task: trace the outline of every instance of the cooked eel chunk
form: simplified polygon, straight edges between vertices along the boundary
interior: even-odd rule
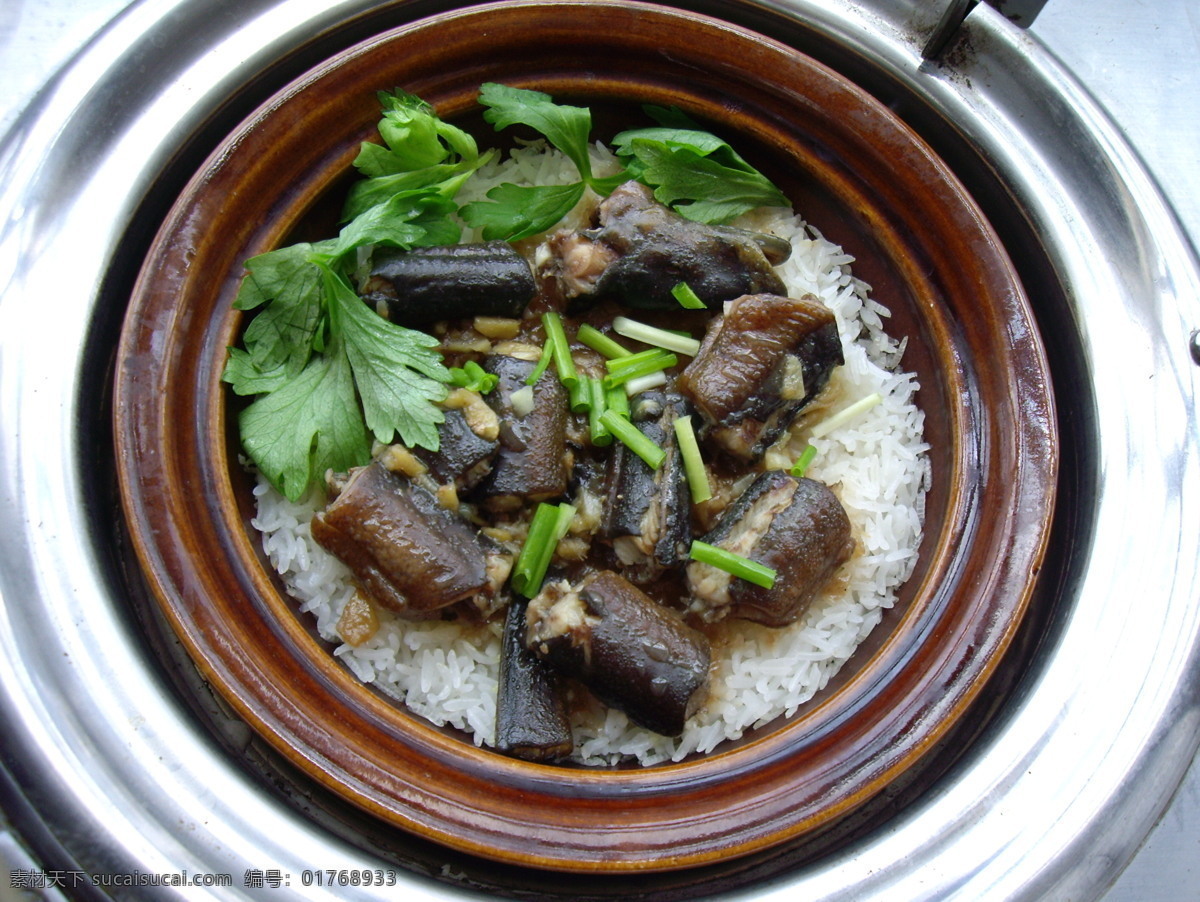
[[[504,241],[407,249],[381,248],[375,251],[369,276],[362,284],[360,294],[366,302],[378,311],[386,310],[388,319],[402,325],[420,325],[448,319],[473,316],[518,317],[535,294],[536,284],[532,270],[526,260]]]
[[[443,485],[453,485],[458,491],[465,491],[475,486],[490,472],[491,462],[499,447],[498,441],[488,440],[478,435],[469,424],[466,414],[460,408],[445,411],[445,419],[439,427],[439,446],[436,452],[421,448],[414,449],[413,454],[426,465],[430,474],[437,483]]]
[[[499,448],[491,471],[478,488],[487,507],[498,510],[516,509],[526,502],[538,502],[564,495],[569,477],[566,453],[566,435],[568,420],[568,395],[552,370],[544,371],[533,387],[533,403],[528,412],[520,413],[514,407],[511,395],[526,388],[526,381],[535,368],[535,362],[512,356],[494,354],[486,358],[483,365],[485,370],[500,377],[497,386],[487,395],[487,402],[495,411],[500,421]]]
[[[679,303],[671,293],[675,285],[685,281],[709,309],[743,294],[764,292],[784,293],[784,285],[772,267],[789,256],[791,248],[786,240],[729,227],[711,226],[686,219],[655,200],[649,188],[632,181],[617,188],[598,206],[598,227],[584,230],[561,230],[548,237],[549,274],[565,299],[588,301],[613,300],[633,308],[679,310]]]
[[[848,517],[838,497],[824,484],[812,479],[794,477],[783,471],[768,471],[759,476],[724,513],[714,528],[702,540],[775,569],[777,575],[772,589],[763,588],[708,564],[692,561],[685,570],[691,599],[689,611],[709,622],[729,616],[755,621],[775,628],[797,621],[855,548]]]
[[[678,377],[677,388],[694,406],[703,419],[700,437],[740,461],[755,461],[827,383],[834,368],[845,362],[834,313],[812,296],[795,299],[767,293],[741,296],[726,304],[722,313],[710,322],[698,353]]]
[[[675,437],[673,421],[687,413],[687,404],[680,395],[648,390],[636,396],[631,402],[630,416],[646,436],[666,451],[667,456],[658,468],[652,469],[627,447],[619,443],[612,448],[607,476],[605,514],[600,534],[610,542],[626,576],[636,583],[647,583],[665,570],[686,559],[691,541],[691,508],[682,459]]]
[[[704,701],[710,661],[708,638],[685,623],[678,613],[659,604],[613,571],[594,571],[573,587],[565,581],[550,582],[528,606],[526,645],[561,672],[579,680],[601,701],[624,712],[634,724],[668,736],[679,736],[686,721]]]
[[[511,555],[479,534],[468,522],[439,504],[434,495],[376,462],[351,471],[337,486],[338,493],[325,510],[316,514],[311,523],[313,538],[349,566],[360,589],[379,604],[411,620],[440,616],[444,608],[467,599],[481,603],[493,596],[511,568]]]
[[[508,607],[504,627],[497,698],[496,731],[496,746],[499,751],[527,760],[551,761],[566,757],[572,751],[573,741],[563,688],[558,674],[525,646],[527,600],[515,595]]]

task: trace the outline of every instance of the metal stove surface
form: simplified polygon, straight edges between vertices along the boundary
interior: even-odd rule
[[[1200,7],[1190,0],[1049,0],[1027,34],[1058,59],[1087,89],[1141,158],[1193,245],[1200,242]],[[1128,855],[1069,883],[1072,898],[1101,898],[1106,902],[1170,902],[1200,898],[1197,882],[1200,857],[1200,758],[1195,758],[1195,705],[1175,712],[1193,722],[1176,748],[1146,759],[1167,765],[1164,779],[1155,784],[1161,796],[1139,809],[1146,821],[1130,828],[1129,852],[1144,838],[1136,855],[1125,865]],[[2,0],[4,13],[0,29],[0,133],[29,126],[18,115],[52,76],[89,42],[117,15],[151,15],[173,4],[119,0]],[[57,865],[34,858],[21,830],[30,828],[31,811],[14,811],[0,825],[0,862],[9,872],[0,876],[0,900],[60,897],[55,887],[24,890],[19,876]],[[932,876],[925,891],[920,882],[903,884],[908,892],[890,898],[940,897],[951,894]],[[0,289],[6,288],[14,261],[0,258]],[[784,897],[787,887],[775,885],[748,894]],[[313,847],[311,867],[327,867],[318,845]],[[200,833],[220,834],[219,825],[201,824]],[[1014,894],[1029,898],[1028,887],[1011,884]],[[171,848],[179,836],[165,836],[163,848]],[[5,759],[2,764],[11,772],[20,763]],[[996,898],[1008,895],[1002,884],[996,883]],[[118,813],[110,829],[122,829]],[[863,1],[874,9],[887,5]],[[273,898],[267,889],[259,897]],[[854,4],[831,3],[836,8]],[[1073,762],[1063,762],[1064,773]]]

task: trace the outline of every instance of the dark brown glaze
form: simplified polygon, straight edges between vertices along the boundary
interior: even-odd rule
[[[526,501],[539,502],[559,497],[566,492],[570,471],[565,453],[568,415],[568,399],[566,391],[552,370],[544,371],[533,387],[533,405],[528,413],[521,415],[514,410],[510,395],[524,388],[536,365],[534,361],[503,355],[490,355],[484,360],[483,369],[499,377],[498,384],[485,398],[503,424],[499,437],[499,448],[491,471],[479,487],[478,493],[488,507],[499,509],[516,509]]]
[[[554,761],[568,756],[574,747],[562,682],[556,673],[525,645],[527,599],[514,595],[507,607],[502,643],[496,719],[496,749],[502,752],[530,761]]]
[[[679,376],[676,387],[694,406],[703,419],[701,438],[740,461],[756,460],[827,383],[834,368],[843,364],[843,353],[834,315],[824,304],[812,297],[792,298],[769,294],[746,295],[731,301],[709,325],[699,351]]]
[[[464,316],[519,317],[536,292],[536,284],[529,263],[506,242],[496,241],[472,244],[414,248],[408,251],[391,248],[376,250],[370,273],[359,291],[371,308],[386,313],[388,319],[402,325],[422,325]]]
[[[579,680],[601,701],[624,712],[634,723],[670,737],[681,733],[686,720],[704,700],[710,660],[709,642],[703,634],[688,626],[676,612],[659,604],[627,580],[609,570],[591,573],[574,587],[564,582],[551,583],[531,602],[527,611],[526,645],[556,669]]]
[[[555,263],[547,274],[556,281],[561,295],[570,302],[614,300],[636,309],[679,310],[679,304],[671,290],[682,281],[710,308],[743,294],[763,292],[783,293],[783,284],[764,252],[764,246],[779,263],[791,246],[741,230],[708,225],[688,220],[654,200],[651,190],[637,182],[629,182],[615,189],[598,207],[598,228],[555,233],[549,240]]]
[[[1052,529],[1059,442],[1050,374],[1028,299],[994,230],[947,165],[887,107],[804,54],[740,28],[666,6],[608,0],[550,2],[480,4],[405,26],[342,52],[257,108],[202,165],[163,219],[131,298],[115,363],[114,426],[117,474],[133,551],[123,565],[142,572],[167,622],[210,685],[275,753],[394,845],[412,866],[436,872],[448,855],[519,894],[535,883],[550,895],[577,896],[581,880],[602,879],[604,891],[677,899],[801,866],[825,837],[841,844],[869,799],[880,800],[886,824],[896,783],[914,791],[938,778],[921,767],[970,712],[1013,639],[1031,595]],[[487,142],[494,130],[478,121],[477,90],[483,80],[533,87],[594,110],[617,131],[641,120],[641,104],[677,105],[730,140],[779,184],[812,223],[855,258],[854,270],[892,310],[889,333],[909,340],[904,364],[918,375],[933,477],[926,503],[926,534],[913,575],[874,634],[812,706],[758,729],[719,754],[646,768],[550,768],[480,749],[464,734],[435,727],[363,685],[336,659],[276,581],[253,528],[254,499],[233,432],[238,404],[219,377],[245,320],[233,306],[246,258],[309,235],[315,241],[333,234],[359,143],[375,135],[380,86],[402,85]]]
[[[715,528],[703,537],[704,542],[739,554],[775,570],[777,579],[769,589],[728,574],[704,563],[692,562],[687,566],[687,581],[692,600],[689,610],[708,622],[728,617],[747,619],[777,628],[798,620],[854,550],[850,521],[841,503],[827,485],[808,478],[796,478],[782,471],[769,471],[760,475],[722,515]]]
[[[376,602],[408,618],[421,619],[438,615],[442,609],[470,598],[494,594],[493,576],[489,571],[489,550],[473,527],[437,502],[433,495],[376,462],[351,472],[328,507],[315,515],[311,523],[313,538],[350,567],[360,588]]]
[[[687,413],[686,403],[680,395],[648,390],[631,400],[630,417],[648,438],[666,451],[666,457],[659,467],[652,469],[639,457],[622,444],[615,444],[609,457],[605,491],[604,515],[599,534],[611,544],[626,576],[637,583],[647,582],[686,559],[692,536],[690,499],[681,456],[674,433],[674,421]]]

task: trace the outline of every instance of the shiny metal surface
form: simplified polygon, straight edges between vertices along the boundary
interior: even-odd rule
[[[757,22],[795,22],[797,37],[884,96],[954,163],[1010,238],[1053,349],[1060,354],[1055,380],[1071,444],[1070,503],[1056,528],[1072,538],[1043,578],[1044,615],[1001,707],[945,776],[876,829],[734,896],[829,899],[1093,899],[1102,896],[1165,810],[1200,742],[1200,441],[1191,335],[1200,324],[1200,279],[1196,261],[1172,211],[1118,129],[1039,40],[1037,28],[1067,27],[1051,2],[1027,34],[981,3],[937,65],[922,62],[918,4],[792,0],[741,4],[716,0],[705,7]],[[104,417],[105,339],[115,334],[137,255],[170,200],[162,186],[181,183],[219,131],[269,90],[340,42],[437,5],[263,0],[248,3],[148,0],[129,6],[37,99],[0,145],[0,591],[0,715],[6,724],[0,799],[46,866],[96,874],[230,874],[234,889],[188,889],[188,897],[234,898],[249,870],[280,876],[271,898],[394,898],[395,889],[302,886],[306,870],[391,868],[396,846],[410,865],[398,875],[408,899],[485,896],[456,859],[397,837],[362,835],[331,818],[322,800],[285,780],[241,723],[225,714],[153,616],[124,565],[114,495],[95,475],[110,452]],[[1089,10],[1127,5],[1073,3]]]

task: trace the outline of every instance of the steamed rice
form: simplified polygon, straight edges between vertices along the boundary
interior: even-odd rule
[[[883,401],[823,438],[810,437],[803,424],[792,434],[796,448],[811,441],[818,453],[807,474],[830,485],[850,515],[857,551],[799,622],[778,630],[743,621],[726,621],[712,628],[713,666],[709,699],[678,738],[665,737],[630,724],[623,713],[582,698],[573,711],[576,762],[598,765],[633,759],[648,765],[709,751],[753,728],[793,713],[824,687],[895,602],[899,588],[913,571],[922,534],[923,504],[930,474],[921,412],[915,404],[916,378],[898,367],[904,347],[883,331],[888,309],[869,297],[870,288],[851,274],[852,258],[789,210],[769,210],[739,224],[788,238],[794,252],[778,270],[793,297],[812,292],[836,314],[846,359],[803,422],[810,424],[858,399],[878,392]],[[334,653],[358,678],[406,704],[411,711],[440,726],[450,725],[471,735],[479,746],[493,745],[501,623],[409,622],[379,609],[380,628],[372,638],[357,647],[341,642],[335,628],[342,608],[354,592],[349,569],[313,540],[308,524],[326,500],[317,491],[292,504],[259,478],[256,487],[257,515],[252,524],[262,533],[263,548],[304,615],[314,618],[319,635],[337,646]],[[537,144],[516,149],[508,159],[489,165],[468,187],[474,200],[500,181],[549,184],[571,181],[574,168],[560,155]],[[769,453],[768,465],[788,466],[795,456],[794,449]],[[613,160],[599,145],[594,154],[594,171],[602,172]]]

